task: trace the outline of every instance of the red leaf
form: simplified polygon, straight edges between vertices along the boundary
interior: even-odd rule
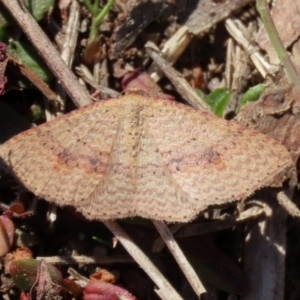
[[[122,288],[112,284],[100,281],[93,281],[89,283],[85,289],[84,298],[84,300],[120,300],[120,296],[123,299],[133,300],[137,300],[135,297],[126,290]]]
[[[134,88],[144,91],[148,95],[152,97],[159,97],[163,99],[174,100],[174,98],[170,95],[164,94],[160,88],[152,78],[145,72],[140,73],[139,69],[135,70],[135,71],[125,74],[122,80],[122,87],[125,91],[125,89]]]
[[[3,255],[7,254],[10,249],[11,245],[12,247],[14,237],[15,229],[14,223],[7,217],[3,215],[4,216],[0,216],[0,256],[5,256]]]

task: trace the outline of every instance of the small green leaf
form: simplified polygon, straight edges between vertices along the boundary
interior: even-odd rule
[[[115,0],[108,0],[105,6],[101,9],[100,10],[99,4],[99,0],[95,0],[93,4],[90,0],[83,0],[84,5],[86,6],[92,15],[92,21],[89,39],[88,40],[88,45],[92,44],[97,38],[99,35],[99,31],[100,25],[108,14],[113,5]]]
[[[55,1],[53,0],[25,0],[26,5],[29,11],[32,15],[36,21],[40,21],[49,11],[54,5]],[[3,6],[4,5],[0,4],[0,40],[3,41],[7,41],[8,39],[8,34],[6,28],[6,27],[10,25],[12,26],[16,26],[16,23],[7,11]]]
[[[240,111],[244,105],[245,105],[249,102],[252,102],[257,101],[264,90],[266,86],[265,84],[259,84],[257,85],[252,87],[248,89],[244,95],[242,97],[239,104],[238,111]]]
[[[210,93],[207,99],[207,102],[208,104],[212,109],[215,114],[221,117],[222,117],[226,107],[230,99],[231,95],[231,91],[225,88],[219,88]]]
[[[53,277],[51,274],[50,267],[43,258],[39,263],[38,267],[36,280],[34,284],[32,286],[30,290],[30,299],[44,300],[53,299],[61,299],[63,298],[59,296],[59,294],[61,290],[62,289],[60,285],[62,281],[61,277],[58,286],[57,282],[53,282]]]
[[[9,54],[32,70],[39,77],[46,82],[49,82],[53,77],[52,73],[51,72],[47,66],[43,61],[36,51],[30,44],[22,43],[21,43],[17,41],[10,41],[10,42],[7,47],[7,50]]]
[[[27,8],[32,15],[36,21],[40,21],[44,16],[54,5],[54,0],[25,0],[25,1]]]
[[[19,260],[12,261],[9,267],[9,272],[16,286],[25,291],[29,291],[34,283],[36,282],[37,277],[37,273],[40,262],[34,259],[21,259]],[[62,281],[62,276],[59,270],[53,266],[48,263],[48,268],[51,279],[54,284],[60,285]]]

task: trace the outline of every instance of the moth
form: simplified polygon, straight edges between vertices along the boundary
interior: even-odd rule
[[[137,92],[131,92],[123,97],[95,103],[15,136],[0,147],[0,167],[10,172],[29,190],[37,196],[60,205],[72,205],[88,219],[106,220],[135,216],[172,222],[188,222],[209,207],[221,205],[248,197],[256,190],[273,184],[276,177],[287,174],[292,165],[292,160],[286,148],[276,141],[256,131],[244,127],[233,121],[228,121],[173,101],[149,97]]]

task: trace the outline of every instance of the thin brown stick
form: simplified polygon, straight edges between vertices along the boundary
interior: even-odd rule
[[[89,71],[84,65],[80,65],[79,67],[76,67],[77,74],[81,77],[81,79],[88,83],[91,86],[96,89],[97,89],[103,93],[108,95],[109,97],[114,98],[118,97],[121,94],[116,91],[105,86],[100,85],[96,83],[94,79],[92,74]]]
[[[188,261],[180,248],[177,243],[169,229],[163,221],[160,221],[152,220],[153,223],[160,234],[164,240],[167,246],[175,259],[191,285],[197,296],[198,295],[199,296],[206,293],[206,289],[205,288],[199,279],[196,273]]]
[[[28,67],[24,65],[19,63],[18,59],[8,54],[8,58],[10,62],[11,63],[17,68],[19,72],[27,78],[36,88],[40,90],[41,93],[50,101],[51,101],[55,102],[57,98],[57,94],[52,91],[46,83],[29,68]]]
[[[210,112],[211,110],[208,104],[203,100],[199,96],[195,91],[181,75],[155,50],[156,46],[150,42],[145,45],[147,53],[155,62],[159,68],[160,68],[173,84],[176,89],[189,104],[194,107],[202,110]]]
[[[67,264],[96,264],[105,265],[117,263],[131,263],[135,261],[129,256],[127,255],[120,256],[122,255],[116,256],[92,257],[81,255],[76,255],[74,256],[62,256],[40,257],[36,257],[37,261],[42,259],[46,261],[47,263],[54,264],[62,265]]]
[[[44,59],[47,64],[57,78],[59,78],[61,83],[70,97],[78,107],[87,105],[92,102],[86,90],[82,86],[78,84],[78,80],[65,63],[61,58],[56,50],[48,38],[35,21],[28,11],[23,7],[19,5],[18,1],[12,0],[1,0],[1,2],[9,11],[15,19],[30,40],[39,52]]]
[[[289,215],[296,218],[300,218],[300,211],[296,204],[292,202],[288,195],[283,191],[280,191],[276,196],[277,200],[279,203],[285,210]]]
[[[273,20],[266,0],[256,0],[256,6],[259,13],[261,17],[269,38],[276,52],[278,57],[285,69],[291,81],[300,92],[300,80],[298,72],[293,63],[289,55],[284,46],[278,33]]]
[[[65,34],[65,38],[62,49],[61,54],[61,58],[65,61],[67,65],[71,68],[76,47],[78,34],[78,30],[80,19],[80,7],[77,1],[73,0],[71,3],[70,8],[69,17]],[[66,93],[60,84],[57,84],[56,88],[59,96],[57,100],[61,104],[58,107],[57,115],[60,115],[64,113],[65,109],[66,97]]]
[[[171,65],[173,65],[178,59],[190,43],[192,39],[192,35],[189,30],[190,29],[186,26],[182,26],[182,27],[178,29],[174,35],[166,42],[162,50],[161,49],[161,53],[166,61]],[[153,80],[157,82],[158,81],[162,78],[163,73],[157,66],[155,62],[154,61],[147,71],[151,76]]]
[[[171,299],[173,300],[182,299],[181,297],[174,289],[170,284],[148,258],[134,243],[118,224],[117,222],[111,221],[103,221],[104,225],[112,232],[113,232],[118,239],[122,244],[123,246],[142,268],[147,271],[148,276],[150,277],[157,286],[159,290],[155,290],[158,295],[163,299],[167,300]]]

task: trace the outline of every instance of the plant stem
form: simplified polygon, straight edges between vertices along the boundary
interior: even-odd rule
[[[85,88],[79,84],[77,79],[73,73],[62,59],[56,49],[25,7],[19,5],[19,1],[1,0],[0,2],[6,7],[32,43],[36,48],[54,74],[60,81],[65,90],[76,105],[76,106],[81,107],[91,103],[92,102]]]
[[[118,240],[123,246],[127,251],[148,275],[154,282],[158,288],[155,290],[162,299],[166,300],[170,299],[175,300],[183,300],[177,292],[154,265],[144,253],[143,253],[118,224],[117,222],[111,221],[102,221],[107,228],[116,236]]]
[[[279,59],[284,67],[293,84],[300,90],[300,81],[299,76],[281,40],[277,31],[270,13],[268,5],[266,0],[257,0],[256,3],[257,9],[260,15],[268,35],[271,42],[277,54]]]
[[[95,1],[94,4],[91,4],[90,0],[83,0],[84,5],[86,6],[92,15],[93,17],[97,17],[96,16],[98,12],[97,8],[98,6],[98,1]]]
[[[206,294],[206,290],[193,268],[188,261],[173,236],[166,224],[162,221],[151,220],[163,239],[175,259],[188,280],[197,296],[199,297],[203,294]]]
[[[106,16],[110,10],[115,0],[109,0],[107,4],[104,7],[98,14],[97,16],[93,14],[93,18],[91,26],[90,34],[89,38],[88,43],[89,44],[95,40],[98,34],[100,24],[101,24],[103,20]],[[86,1],[88,0],[84,0]]]

